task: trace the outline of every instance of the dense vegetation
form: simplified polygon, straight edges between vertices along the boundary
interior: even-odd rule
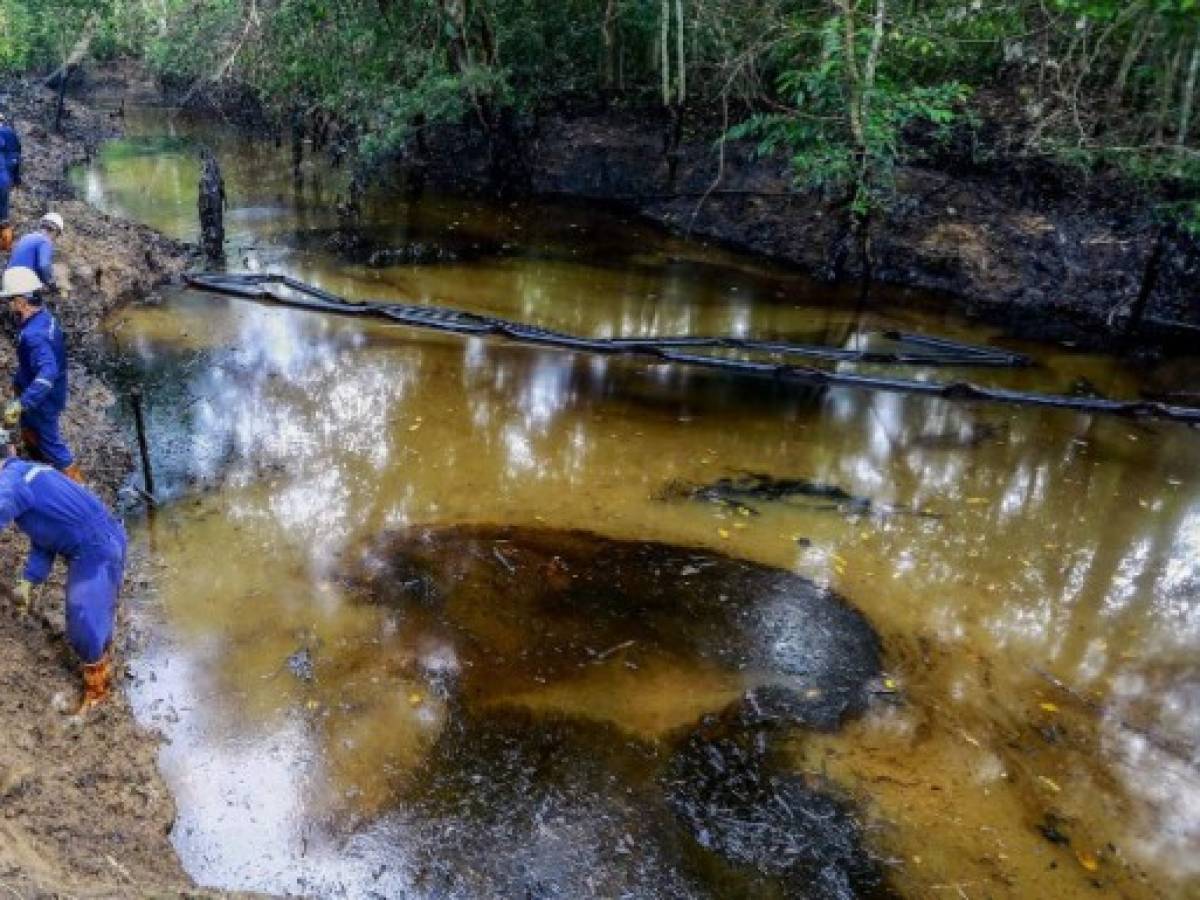
[[[1200,0],[524,0],[71,0],[0,0],[0,66],[52,70],[84,39],[94,55],[141,54],[163,78],[201,93],[231,83],[249,89],[277,118],[316,117],[353,133],[365,155],[383,155],[403,146],[424,123],[467,119],[494,133],[517,113],[560,105],[602,103],[663,108],[667,121],[703,124],[792,154],[799,178],[843,194],[856,215],[865,218],[889,184],[891,169],[924,138],[985,116],[1007,121],[1005,153],[1050,155],[1083,167],[1114,166],[1148,183],[1186,214],[1190,187],[1200,181],[1195,105],[1200,65]]]

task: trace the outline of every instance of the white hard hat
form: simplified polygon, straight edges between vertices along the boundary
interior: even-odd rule
[[[9,299],[19,296],[27,296],[43,289],[44,285],[34,271],[27,267],[18,266],[6,269],[0,279],[0,298]]]
[[[64,221],[61,215],[55,212],[49,212],[41,217],[39,224],[44,226],[48,225],[54,228],[61,234],[64,229]]]

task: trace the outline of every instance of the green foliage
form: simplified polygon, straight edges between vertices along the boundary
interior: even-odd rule
[[[709,129],[740,122],[732,134],[755,137],[764,152],[787,153],[800,180],[837,193],[851,188],[856,209],[886,200],[895,167],[916,153],[911,135],[921,133],[920,146],[984,108],[1004,136],[1003,153],[1053,154],[1082,167],[1116,166],[1150,190],[1169,182],[1174,193],[1200,190],[1194,164],[1200,85],[1200,0],[888,0],[877,78],[867,93],[862,135],[851,134],[853,95],[840,28],[843,14],[852,17],[857,70],[863,68],[873,34],[873,0],[680,0],[689,125]],[[500,109],[531,111],[577,102],[649,107],[661,104],[662,54],[666,48],[672,83],[679,84],[675,0],[247,0],[0,0],[0,71],[47,70],[60,63],[92,15],[100,17],[92,56],[140,55],[163,78],[201,91],[221,82],[247,87],[282,122],[297,114],[333,120],[357,134],[366,154],[380,157],[403,147],[420,124],[462,120],[494,126]],[[669,9],[670,47],[661,45],[664,9]]]
[[[52,3],[41,0],[0,0],[0,69],[7,71],[25,71],[31,69],[48,69],[60,64],[82,31],[86,19],[93,14],[103,18],[112,12],[112,2],[86,2],[82,0],[56,0]]]
[[[762,155],[788,151],[798,183],[822,189],[828,194],[847,194],[854,210],[862,214],[885,200],[893,187],[895,167],[912,151],[904,139],[905,130],[919,123],[931,127],[934,137],[944,137],[964,115],[964,104],[971,90],[955,80],[925,84],[914,79],[912,67],[895,65],[888,57],[888,44],[897,38],[884,38],[881,63],[876,80],[866,92],[861,146],[852,128],[850,109],[859,100],[851,94],[843,39],[844,19],[834,16],[815,30],[800,28],[781,50],[802,65],[782,71],[778,78],[778,95],[790,107],[787,111],[755,115],[730,130],[730,138],[756,137]],[[857,29],[855,45],[864,54],[871,43],[868,29]]]

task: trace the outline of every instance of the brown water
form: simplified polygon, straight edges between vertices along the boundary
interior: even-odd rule
[[[168,736],[161,763],[180,805],[174,840],[188,870],[203,884],[269,891],[485,896],[526,888],[537,894],[733,895],[741,883],[697,866],[693,851],[635,840],[616,858],[577,855],[637,834],[631,772],[751,686],[746,672],[657,647],[634,629],[629,646],[587,645],[596,664],[530,684],[519,644],[487,697],[446,693],[443,680],[472,658],[459,630],[504,608],[504,593],[479,593],[442,620],[355,600],[343,577],[345,563],[384,529],[490,523],[592,531],[611,538],[671,542],[779,567],[833,588],[864,613],[883,638],[884,692],[863,718],[830,735],[795,729],[786,740],[786,767],[816,776],[856,806],[892,884],[904,897],[1200,896],[1200,476],[1200,438],[1185,427],[843,390],[812,392],[694,370],[547,351],[322,316],[177,291],[160,306],[126,310],[110,323],[122,374],[145,382],[157,472],[171,503],[135,532],[158,577],[133,602],[146,639],[132,662],[138,712]],[[373,199],[364,233],[379,247],[417,243],[454,250],[460,261],[375,268],[347,263],[323,245],[336,226],[337,175],[310,163],[297,190],[277,149],[204,126],[229,180],[230,267],[281,270],[351,297],[429,301],[593,335],[733,333],[854,344],[865,332],[892,326],[1002,344],[996,331],[956,318],[931,297],[856,312],[849,296],[731,252],[684,241],[600,211],[546,204],[495,205],[444,197]],[[77,179],[93,201],[183,237],[192,237],[196,166],[187,142],[196,131],[150,114]],[[834,484],[875,504],[865,513],[804,500],[752,504],[755,513],[696,500],[659,500],[669,482],[707,483],[745,470]],[[919,372],[1057,392],[1086,383],[1108,395],[1135,396],[1142,378],[1103,358],[1026,345],[1040,366],[1016,372]],[[560,798],[532,832],[502,827],[505,792],[471,794],[468,763],[441,752],[448,735],[480,749],[472,762]],[[464,804],[431,828],[402,785],[445,774]],[[571,788],[554,781],[545,761],[559,753],[610,773]],[[531,650],[558,634],[533,616],[521,620]],[[1153,374],[1154,386],[1181,384],[1195,368],[1184,361]],[[476,870],[460,861],[491,838],[495,859]],[[545,757],[546,733],[571,732]],[[436,859],[459,861],[454,877],[436,871]]]

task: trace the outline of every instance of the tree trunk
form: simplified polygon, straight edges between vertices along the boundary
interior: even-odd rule
[[[872,39],[864,69],[861,90],[861,104],[860,121],[864,123],[868,120],[878,65],[882,50],[886,9],[885,0],[876,0],[876,6],[873,24]]]
[[[1156,144],[1161,145],[1165,142],[1165,130],[1171,101],[1175,91],[1175,83],[1180,65],[1182,54],[1182,38],[1175,47],[1161,90],[1160,101],[1156,124],[1154,140]]]
[[[299,181],[302,177],[302,166],[304,151],[305,123],[302,112],[298,109],[294,109],[292,114],[291,129],[291,150],[293,173],[293,179]]]
[[[865,138],[862,121],[860,117],[861,107],[860,81],[857,61],[854,12],[851,0],[837,0],[837,6],[841,13],[842,21],[844,65],[844,79],[846,87],[848,120],[852,138],[856,147],[861,148],[865,146]]]
[[[856,177],[850,196],[850,231],[859,250],[862,293],[865,298],[873,273],[872,249],[870,240],[872,193],[871,153],[866,130],[871,110],[871,101],[884,39],[886,16],[886,0],[876,0],[872,26],[871,44],[861,70],[857,56],[855,15],[852,0],[836,0],[842,16],[843,43],[847,113],[847,119],[852,140]]]
[[[669,38],[670,16],[670,0],[661,0],[661,32],[660,36],[661,58],[661,87],[664,106],[670,106],[671,102],[670,77],[670,55]]]
[[[61,132],[61,121],[64,109],[66,89],[73,69],[67,68],[61,77],[58,81],[58,85],[56,107],[53,127],[55,132]]]
[[[871,231],[873,207],[870,149],[866,142],[864,133],[860,148],[859,193],[857,200],[857,229],[859,233],[861,264],[861,280],[860,301],[867,302],[873,277],[874,264]],[[865,129],[869,121],[872,100],[878,65],[882,50],[886,10],[886,0],[876,0],[871,43],[864,66],[861,87],[861,108],[859,114],[861,126]]]
[[[1178,132],[1176,138],[1176,147],[1181,150],[1185,148],[1191,123],[1191,117],[1197,79],[1200,69],[1200,29],[1199,27],[1193,45],[1190,62],[1181,100],[1179,116]]]
[[[46,87],[60,87],[60,80],[66,80],[74,69],[82,62],[87,55],[99,24],[99,13],[92,12],[86,19],[81,30],[80,35],[64,60],[61,66],[48,76],[43,83]]]
[[[1153,18],[1150,14],[1137,23],[1128,43],[1127,48],[1108,96],[1108,105],[1110,109],[1115,109],[1120,103],[1123,97],[1129,74],[1134,64],[1140,56],[1147,40],[1152,31]]]
[[[224,239],[223,214],[226,203],[225,186],[218,162],[212,152],[207,147],[201,151],[202,157],[201,175],[198,188],[198,212],[201,235],[201,245],[208,260],[214,263],[220,263],[224,258]]]
[[[1159,225],[1154,243],[1147,261],[1138,295],[1132,307],[1123,332],[1123,340],[1126,344],[1135,337],[1141,325],[1147,307],[1158,281],[1162,260],[1165,254],[1168,235],[1168,227]]]
[[[677,102],[682,108],[686,97],[686,61],[683,10],[683,0],[675,0],[676,20],[677,90]]]
[[[603,86],[605,90],[611,92],[616,84],[616,32],[618,9],[618,0],[606,0],[604,15],[602,21],[601,30],[603,49]]]

